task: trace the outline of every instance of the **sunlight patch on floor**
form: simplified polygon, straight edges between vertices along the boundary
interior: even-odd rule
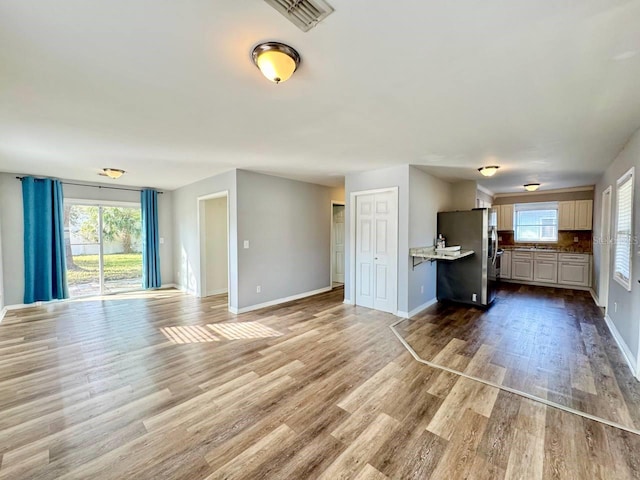
[[[183,326],[165,327],[160,329],[164,336],[170,341],[175,344],[203,343],[220,341],[220,339],[205,328],[201,326],[193,325],[195,326]]]
[[[245,339],[268,338],[282,336],[282,333],[263,325],[258,322],[243,322],[241,323],[225,323],[207,324],[207,327],[216,333],[230,340],[237,339]]]

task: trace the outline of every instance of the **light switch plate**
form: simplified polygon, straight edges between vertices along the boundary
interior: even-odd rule
[[[243,246],[244,244],[244,249],[249,249],[249,241],[247,240],[245,240]]]

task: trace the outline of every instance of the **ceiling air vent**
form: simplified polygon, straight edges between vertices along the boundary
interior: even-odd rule
[[[273,7],[303,31],[308,31],[333,12],[335,10],[329,4],[322,0],[266,0],[264,1]]]

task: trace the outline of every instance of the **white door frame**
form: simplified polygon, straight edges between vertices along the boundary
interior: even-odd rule
[[[600,272],[598,298],[600,306],[605,308],[608,314],[608,295],[610,275],[611,253],[611,249],[612,219],[611,215],[612,211],[612,187],[610,184],[602,193],[601,229],[600,242]],[[604,238],[605,225],[608,225],[608,238]],[[605,198],[608,194],[608,209],[605,209]],[[607,256],[605,263],[604,254],[606,250]]]
[[[349,276],[349,295],[350,303],[356,305],[356,238],[356,224],[357,218],[356,200],[356,196],[391,192],[395,194],[397,207],[396,216],[396,235],[399,237],[399,187],[391,187],[353,192],[350,193],[350,206],[349,211],[350,215],[349,224],[349,247],[350,259],[349,263],[350,267]],[[398,290],[399,268],[400,264],[399,253],[400,252],[399,239],[397,237],[396,268],[395,283],[392,287],[395,289],[396,305],[393,314],[397,316],[398,308]]]
[[[230,241],[231,237],[229,227],[229,190],[218,192],[197,197],[197,226],[199,246],[199,265],[200,269],[199,276],[199,283],[195,293],[197,297],[205,297],[207,292],[206,283],[206,272],[207,268],[206,249],[206,224],[205,207],[204,202],[208,200],[219,198],[226,198],[227,220],[227,286],[228,304],[231,296],[230,287],[230,256],[231,248]]]
[[[346,211],[346,205],[344,201],[337,201],[331,200],[330,215],[330,253],[331,257],[330,270],[330,286],[333,287],[334,267],[333,269],[334,261],[334,253],[335,255],[334,246],[334,222],[333,216],[334,206],[344,206]]]

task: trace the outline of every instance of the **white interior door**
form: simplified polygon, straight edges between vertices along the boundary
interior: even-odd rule
[[[602,193],[602,205],[600,250],[601,254],[600,269],[600,276],[598,298],[601,306],[607,308],[608,302],[608,298],[610,271],[611,233],[611,187],[609,187]]]
[[[333,205],[333,235],[332,278],[334,282],[344,283],[345,255],[345,205]]]
[[[356,304],[395,314],[397,307],[397,221],[398,209],[396,192],[391,191],[376,194],[358,195],[356,199]]]

